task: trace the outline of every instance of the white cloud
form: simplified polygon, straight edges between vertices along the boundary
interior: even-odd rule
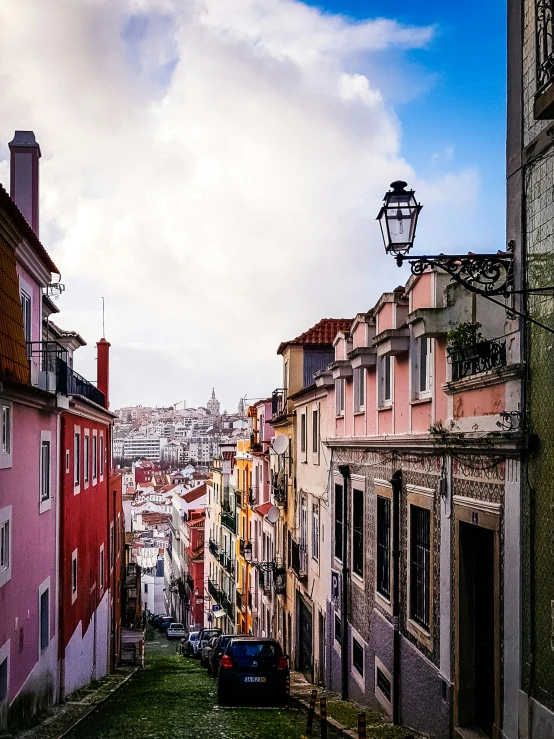
[[[274,353],[280,341],[297,335],[324,316],[350,316],[373,305],[381,291],[405,279],[383,255],[374,218],[387,183],[401,176],[416,188],[436,229],[420,232],[444,248],[442,225],[466,222],[479,186],[475,170],[448,174],[435,183],[422,181],[400,154],[401,127],[384,94],[372,83],[369,63],[374,53],[386,49],[401,56],[405,50],[422,47],[432,39],[433,28],[412,28],[384,19],[356,23],[340,16],[322,13],[295,0],[204,0],[188,4],[174,0],[19,0],[0,4],[1,133],[8,139],[15,129],[34,129],[43,151],[41,234],[68,283],[59,322],[93,341],[101,334],[101,295],[106,297],[106,332],[113,350],[113,404],[167,402],[184,395],[191,404],[207,400],[213,384],[225,405],[232,408],[240,395],[261,396],[279,384],[280,366]],[[93,351],[84,348],[83,373],[94,379]],[[0,160],[0,175],[6,177],[6,163]]]

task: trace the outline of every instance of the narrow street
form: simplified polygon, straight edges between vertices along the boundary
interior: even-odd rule
[[[175,642],[168,642],[161,636],[147,644],[146,668],[139,672],[68,735],[69,739],[120,739],[125,737],[156,739],[240,739],[299,739],[306,730],[306,710],[296,706],[289,708],[260,708],[253,706],[218,707],[216,699],[216,681],[209,677],[196,660],[186,659],[177,654]],[[329,725],[328,739],[334,739],[341,735]],[[314,736],[319,737],[319,727],[317,719],[314,723]]]

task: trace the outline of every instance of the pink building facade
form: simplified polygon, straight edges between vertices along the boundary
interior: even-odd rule
[[[335,419],[324,442],[332,456],[329,484],[333,536],[330,553],[333,582],[338,584],[327,604],[326,685],[356,700],[379,704],[397,721],[435,737],[450,737],[458,729],[477,728],[487,736],[501,737],[503,724],[512,724],[517,706],[519,663],[519,516],[522,437],[520,336],[517,322],[510,320],[504,309],[475,296],[437,272],[429,271],[391,292],[383,294],[373,309],[356,317],[349,331],[340,332],[335,339],[335,361],[316,377],[317,385],[328,388],[329,414]]]

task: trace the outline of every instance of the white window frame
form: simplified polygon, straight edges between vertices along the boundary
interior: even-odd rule
[[[99,451],[100,469],[99,478],[101,483],[104,479],[105,456],[104,439],[104,433],[100,431],[99,438],[99,443],[100,447]]]
[[[1,418],[2,432],[0,440],[0,469],[12,468],[13,463],[13,402],[1,399],[0,403],[2,414]]]
[[[92,439],[92,485],[96,484],[98,475],[98,435],[97,430],[93,430]]]
[[[9,698],[10,692],[10,667],[11,645],[11,641],[9,638],[0,648],[0,664],[7,662],[7,673],[6,696],[2,699],[0,696],[0,707],[6,706]]]
[[[3,528],[7,524],[8,537],[7,554],[7,562],[1,566],[0,573],[0,588],[7,583],[11,579],[12,563],[12,546],[13,536],[12,513],[12,506],[10,505],[0,509],[0,528]]]
[[[51,641],[51,600],[50,577],[48,577],[40,584],[38,591],[38,658],[40,659],[42,654],[48,649]],[[41,596],[48,590],[48,644],[42,649],[41,639],[42,631],[41,606]]]
[[[353,368],[353,391],[354,413],[363,413],[365,409],[366,381],[365,367]],[[362,401],[361,394],[363,394],[363,403]]]
[[[69,474],[71,469],[70,464],[70,450],[66,448],[65,453],[65,470],[66,474]]]
[[[356,629],[349,623],[349,635],[348,633],[350,652],[350,673],[363,691],[365,692],[366,686],[366,677],[367,673],[366,664],[366,652],[367,644]],[[354,665],[353,656],[353,641],[356,640],[361,645],[363,653],[363,675],[360,674]]]
[[[29,302],[29,336],[25,335],[25,342],[29,341],[33,342],[33,310],[34,306],[32,286],[22,278],[20,276],[19,281],[20,298],[22,311],[22,317],[24,330],[25,332],[25,313],[23,310],[23,295]]]
[[[375,576],[374,587],[375,600],[386,612],[392,615],[393,574],[392,557],[393,542],[392,519],[392,507],[393,503],[392,486],[390,482],[382,479],[374,479],[376,498],[380,497],[390,501],[391,511],[391,517],[389,535],[389,599],[377,589],[378,584],[377,575],[377,553],[377,530],[378,526],[377,509],[377,500],[375,500],[375,517],[374,534],[375,538],[374,559]]]
[[[375,688],[374,693],[377,700],[387,713],[388,715],[392,717],[392,708],[394,700],[394,685],[390,671],[386,668],[379,658],[375,654],[374,684]],[[389,681],[391,688],[391,693],[390,700],[386,697],[378,687],[377,674],[378,668]]]
[[[78,596],[78,548],[73,550],[71,557],[71,581],[72,605],[76,600]]]
[[[412,342],[411,352],[412,358],[411,365],[412,391],[411,395],[413,400],[424,399],[430,399],[432,395],[433,367],[434,356],[433,347],[434,341],[427,337],[414,338]],[[420,383],[421,346],[423,341],[427,341],[426,368],[426,381],[427,385],[426,389],[421,390]]]
[[[313,560],[319,561],[320,551],[320,510],[319,503],[312,502],[312,530],[311,555]]]
[[[90,470],[91,454],[90,433],[90,429],[85,429],[84,432],[83,455],[83,483],[84,489],[88,488],[90,484]]]
[[[105,547],[104,543],[100,546],[99,553],[99,586],[101,592],[104,589],[105,583]]]
[[[345,407],[345,378],[339,378],[335,380],[335,415],[337,418],[344,417]]]
[[[394,382],[394,370],[393,359],[391,355],[385,355],[378,358],[378,408],[388,408],[392,406]],[[388,390],[389,397],[386,397],[387,393],[386,388],[386,367],[387,363],[390,363],[390,384]]]
[[[82,446],[82,438],[81,429],[79,426],[75,426],[73,436],[73,452],[74,456],[73,465],[74,489],[74,494],[79,494],[81,489],[81,468]],[[77,437],[79,440],[79,451],[77,454]]]
[[[41,431],[40,436],[39,479],[39,512],[40,514],[51,509],[52,505],[52,492],[53,488],[52,461],[53,457],[52,450],[52,435],[50,431]],[[48,469],[45,473],[43,462],[43,444],[48,444],[49,454]],[[48,497],[43,500],[43,487],[47,479],[48,493]]]
[[[115,534],[114,521],[110,522],[109,537],[110,535],[109,542],[109,558],[110,572],[114,572],[113,571],[115,560]]]
[[[361,587],[363,587],[365,577],[366,561],[367,534],[365,526],[366,514],[365,478],[352,475],[352,479],[350,499],[350,524],[348,527],[349,531],[347,535],[350,537],[349,545],[350,553],[350,566],[352,579]],[[362,499],[362,575],[354,570],[354,490],[361,493]]]

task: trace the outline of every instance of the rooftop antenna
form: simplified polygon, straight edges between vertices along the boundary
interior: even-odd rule
[[[105,300],[103,296],[102,299],[102,337],[105,338]]]

